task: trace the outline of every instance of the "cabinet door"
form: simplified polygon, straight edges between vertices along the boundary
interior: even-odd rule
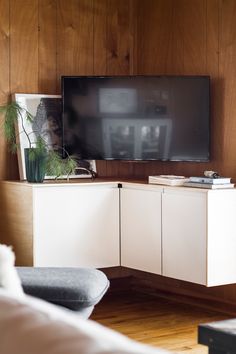
[[[127,267],[159,274],[161,274],[161,192],[157,191],[122,188],[121,191],[121,265]]]
[[[162,230],[163,250],[163,275],[178,279],[206,285],[206,265],[207,225],[206,221],[207,209],[207,193],[198,191],[194,192],[183,190],[178,191],[165,189],[162,199],[162,206],[163,226]]]
[[[212,190],[208,192],[208,246],[207,250],[208,264],[208,279],[207,286],[213,286],[236,283],[236,215],[235,217],[236,209],[236,189],[229,190],[225,190]]]
[[[117,188],[100,186],[71,186],[49,186],[34,188],[34,266],[41,266],[88,267],[94,267],[98,268],[103,267],[117,266],[120,264],[119,259],[119,192]]]

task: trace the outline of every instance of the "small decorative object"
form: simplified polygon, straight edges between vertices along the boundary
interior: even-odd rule
[[[216,178],[220,177],[218,173],[219,172],[214,171],[210,171],[206,170],[204,172],[204,176],[211,178]]]
[[[52,148],[57,145],[53,141],[47,140],[40,129],[40,126],[33,115],[23,106],[22,107],[19,103],[14,101],[4,106],[0,107],[0,112],[4,113],[4,130],[7,141],[9,142],[13,152],[20,149],[20,156],[24,155],[25,159],[21,159],[23,168],[24,170],[20,172],[25,174],[27,181],[32,182],[43,182],[45,174],[48,172],[56,178],[63,174],[68,176],[73,173],[77,166],[77,162],[67,154],[67,158],[62,158],[58,151]],[[23,148],[19,144],[21,135],[26,143]],[[21,129],[15,130],[16,126]]]
[[[15,255],[11,248],[12,247],[5,246],[7,245],[0,244],[0,287],[5,289],[10,292],[14,295],[16,295],[20,297],[24,296],[24,294],[19,277],[14,266],[15,262]]]

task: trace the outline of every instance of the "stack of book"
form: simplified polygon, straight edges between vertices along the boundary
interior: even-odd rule
[[[188,181],[184,183],[184,186],[191,187],[203,188],[210,189],[219,189],[230,188],[234,188],[234,184],[232,183],[231,182],[231,178],[225,177],[209,178],[211,177],[190,177]]]
[[[190,179],[183,176],[169,175],[157,175],[155,176],[149,176],[148,182],[151,184],[157,184],[175,186],[180,186],[182,185]]]

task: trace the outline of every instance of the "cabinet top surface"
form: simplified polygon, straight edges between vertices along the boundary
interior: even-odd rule
[[[148,181],[144,180],[139,180],[123,179],[122,182],[118,179],[108,178],[97,178],[93,179],[89,178],[82,178],[80,179],[73,179],[68,181],[66,180],[46,180],[42,183],[30,183],[26,181],[0,181],[1,184],[5,184],[21,186],[26,186],[31,188],[37,187],[41,187],[62,186],[74,186],[72,185],[80,186],[89,185],[87,186],[99,185],[103,185],[107,184],[112,185],[116,185],[119,183],[134,183],[141,184],[145,185],[146,183],[148,186]]]
[[[42,183],[30,183],[26,181],[0,181],[0,185],[5,186],[13,186],[17,188],[21,187],[34,188],[60,187],[71,186],[107,186],[116,187],[120,184],[122,184],[122,187],[132,188],[136,188],[141,187],[146,189],[168,191],[178,192],[182,191],[207,193],[211,192],[221,192],[223,191],[228,193],[236,191],[236,188],[228,189],[215,189],[217,190],[178,186],[172,186],[157,184],[149,184],[147,179],[123,179],[106,178],[86,179],[75,179],[67,181],[65,180],[57,180],[59,181],[51,180],[47,180]]]

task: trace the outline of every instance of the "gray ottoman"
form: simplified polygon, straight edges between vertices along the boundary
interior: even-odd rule
[[[16,267],[22,283],[25,293],[42,299],[47,301],[67,308],[76,311],[84,317],[88,318],[92,312],[94,307],[101,299],[106,292],[109,286],[109,282],[105,274],[99,270],[86,268],[47,268],[25,267]]]

